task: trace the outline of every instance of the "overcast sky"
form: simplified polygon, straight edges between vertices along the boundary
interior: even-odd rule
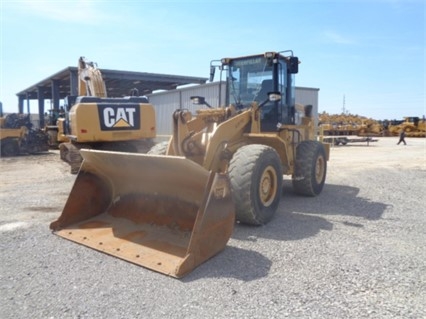
[[[54,0],[38,1],[1,0],[1,33],[0,98],[5,112],[18,112],[16,93],[69,66],[77,66],[78,57],[83,56],[98,63],[99,68],[193,76],[208,77],[210,60],[216,59],[291,49],[301,62],[296,80],[296,86],[319,88],[319,110],[334,114],[342,113],[343,105],[348,112],[378,119],[400,119],[406,116],[422,116],[426,114],[425,91],[425,5],[423,0],[347,0],[325,1],[317,0],[241,1],[235,0],[195,1],[125,1]]]

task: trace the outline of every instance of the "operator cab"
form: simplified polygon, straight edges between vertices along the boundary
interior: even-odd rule
[[[276,131],[279,124],[285,125],[295,123],[295,95],[294,76],[298,71],[298,58],[293,56],[292,51],[285,51],[281,52],[268,52],[264,54],[230,59],[222,59],[221,64],[227,72],[226,95],[226,105],[232,104],[241,110],[251,106],[253,102],[257,102],[261,107],[261,130],[267,132]],[[268,100],[268,94],[272,92],[280,93],[282,98],[275,101]],[[290,56],[282,55],[284,52],[292,54]]]

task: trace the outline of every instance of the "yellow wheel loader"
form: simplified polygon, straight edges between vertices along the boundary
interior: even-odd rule
[[[50,135],[55,135],[59,144],[60,158],[71,165],[71,173],[76,174],[80,167],[82,160],[80,149],[95,149],[146,153],[154,144],[153,140],[156,136],[155,112],[153,106],[149,103],[147,97],[137,96],[137,92],[133,92],[132,96],[120,98],[108,98],[105,85],[100,71],[94,62],[89,62],[83,56],[79,60],[79,96],[69,96],[65,98],[65,106],[63,114],[58,118],[56,126],[47,126],[46,129]]]
[[[201,96],[192,97],[193,103],[202,105],[195,115],[184,109],[176,110],[172,116],[173,134],[169,142],[156,145],[146,154],[137,154],[90,150],[81,150],[84,160],[61,216],[49,226],[59,236],[165,274],[180,278],[208,259],[224,249],[232,233],[235,220],[252,225],[263,225],[272,219],[281,199],[283,175],[291,175],[295,192],[309,196],[320,195],[324,185],[330,145],[317,142],[311,106],[301,106],[294,103],[294,74],[298,72],[299,59],[289,50],[216,61],[211,62],[211,82],[217,66],[226,75],[227,87],[225,106],[214,108]]]
[[[403,121],[396,121],[396,123],[392,123],[388,126],[388,130],[392,136],[398,136],[401,131],[405,131],[406,137],[426,137],[426,120],[418,117],[405,117]]]

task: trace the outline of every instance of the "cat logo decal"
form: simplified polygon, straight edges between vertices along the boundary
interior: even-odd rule
[[[130,105],[98,105],[98,111],[100,119],[101,130],[135,130],[140,129],[140,111],[139,104],[132,104]]]

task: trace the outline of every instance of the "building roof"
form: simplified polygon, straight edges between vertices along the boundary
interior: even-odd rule
[[[202,84],[206,82],[207,78],[174,75],[160,74],[141,72],[126,71],[101,69],[102,74],[107,90],[109,97],[116,97],[129,96],[131,90],[135,88],[139,90],[139,95],[143,95],[151,93],[156,90],[169,90],[174,89],[178,86],[190,84]],[[18,96],[23,96],[30,99],[38,99],[38,87],[42,90],[44,99],[52,99],[52,80],[59,80],[59,98],[62,99],[71,94],[71,74],[74,73],[76,75],[78,71],[78,67],[68,67],[62,70],[16,94]]]

